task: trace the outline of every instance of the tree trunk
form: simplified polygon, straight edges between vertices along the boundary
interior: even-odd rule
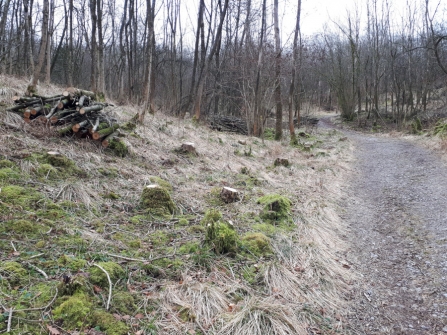
[[[301,0],[298,0],[298,4],[296,18],[295,30],[294,34],[293,47],[293,64],[292,69],[291,80],[289,90],[288,105],[289,103],[289,132],[290,130],[291,141],[294,141],[296,138],[293,119],[293,104],[295,88],[296,69],[298,65],[298,39],[300,35],[300,26],[301,4]],[[300,116],[298,111],[297,120],[298,125],[300,121]]]
[[[42,28],[42,34],[39,53],[38,60],[33,73],[31,84],[28,88],[28,93],[32,93],[36,91],[37,84],[45,59],[45,54],[47,49],[48,37],[49,10],[49,0],[43,0],[43,8],[42,15],[43,13]]]
[[[275,51],[276,55],[275,74],[275,91],[276,113],[276,120],[275,139],[279,141],[282,137],[282,125],[283,113],[282,109],[281,86],[281,52],[282,54],[280,39],[280,35],[278,13],[278,0],[274,0],[274,19],[275,41]]]

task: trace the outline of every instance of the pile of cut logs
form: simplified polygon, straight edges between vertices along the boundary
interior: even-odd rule
[[[212,119],[211,124],[211,128],[220,131],[234,132],[239,133],[244,135],[248,135],[247,124],[245,120],[231,116],[215,115]]]
[[[15,105],[6,109],[6,111],[18,113],[22,115],[25,122],[30,123],[43,124],[53,126],[62,126],[57,128],[57,132],[61,135],[68,135],[73,134],[80,138],[91,138],[95,140],[101,140],[104,147],[109,146],[111,140],[119,134],[118,130],[119,126],[116,119],[107,115],[104,110],[105,107],[114,105],[95,101],[96,93],[71,87],[59,95],[47,97],[38,95],[20,97],[16,95],[13,99]]]

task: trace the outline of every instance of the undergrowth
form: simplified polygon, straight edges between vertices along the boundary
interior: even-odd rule
[[[187,121],[165,120],[163,116],[150,116],[145,125],[132,128],[136,135],[127,137],[128,146],[125,153],[117,155],[101,150],[93,143],[79,144],[76,140],[51,137],[34,137],[26,133],[0,128],[0,195],[0,333],[10,329],[11,334],[79,333],[84,334],[171,334],[208,332],[218,334],[308,334],[307,329],[327,329],[327,315],[334,315],[342,304],[336,290],[347,276],[335,261],[324,261],[335,257],[321,238],[337,218],[327,216],[327,206],[334,206],[315,180],[325,180],[327,187],[335,187],[336,159],[343,159],[340,153],[349,149],[338,138],[316,135],[305,139],[321,147],[331,144],[330,155],[313,156],[304,146],[292,147],[286,139],[283,143],[270,141],[275,132],[265,131],[266,143],[239,135],[215,133]],[[184,139],[196,143],[201,152],[199,157],[188,157],[173,150]],[[241,196],[237,202],[228,204],[219,200],[219,192],[223,186],[235,187]],[[234,152],[233,144],[243,140],[249,143],[238,154]],[[291,164],[271,168],[277,156],[286,159]],[[136,113],[130,107],[128,113],[119,117],[125,118]],[[335,163],[331,173],[322,167]],[[46,151],[57,151],[59,155],[49,155]]]

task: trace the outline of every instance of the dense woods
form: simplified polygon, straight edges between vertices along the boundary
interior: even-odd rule
[[[100,92],[118,101],[141,106],[140,121],[146,113],[159,111],[184,118],[187,113],[197,119],[212,119],[216,116],[231,116],[246,120],[249,133],[258,136],[263,133],[266,117],[276,117],[276,138],[282,137],[281,129],[286,128],[294,135],[293,121],[298,122],[301,114],[306,112],[310,103],[326,109],[337,108],[346,119],[353,119],[363,110],[371,121],[391,117],[398,127],[406,121],[425,113],[430,100],[445,106],[445,84],[447,73],[447,28],[444,20],[446,12],[442,5],[428,0],[416,2],[408,1],[397,16],[395,4],[382,0],[367,0],[359,9],[347,11],[342,19],[331,22],[317,34],[305,36],[300,32],[301,0],[293,4],[275,0],[201,0],[187,3],[180,0],[132,0],[114,1],[92,0],[0,0],[0,72],[4,74],[29,77],[32,91],[39,80]],[[280,16],[286,10],[290,16]]]

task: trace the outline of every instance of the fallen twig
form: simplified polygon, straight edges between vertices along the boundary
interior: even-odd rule
[[[48,275],[42,270],[36,266],[30,263],[26,262],[25,264],[29,266],[43,275],[45,279],[48,279]]]
[[[6,332],[9,333],[11,330],[11,325],[12,319],[13,309],[12,306],[9,310],[9,314],[8,319],[7,328]]]
[[[109,310],[110,302],[111,302],[112,292],[112,282],[108,273],[103,267],[95,263],[92,265],[95,266],[102,270],[106,275],[109,283],[109,289],[108,298],[106,306],[106,310]]]

